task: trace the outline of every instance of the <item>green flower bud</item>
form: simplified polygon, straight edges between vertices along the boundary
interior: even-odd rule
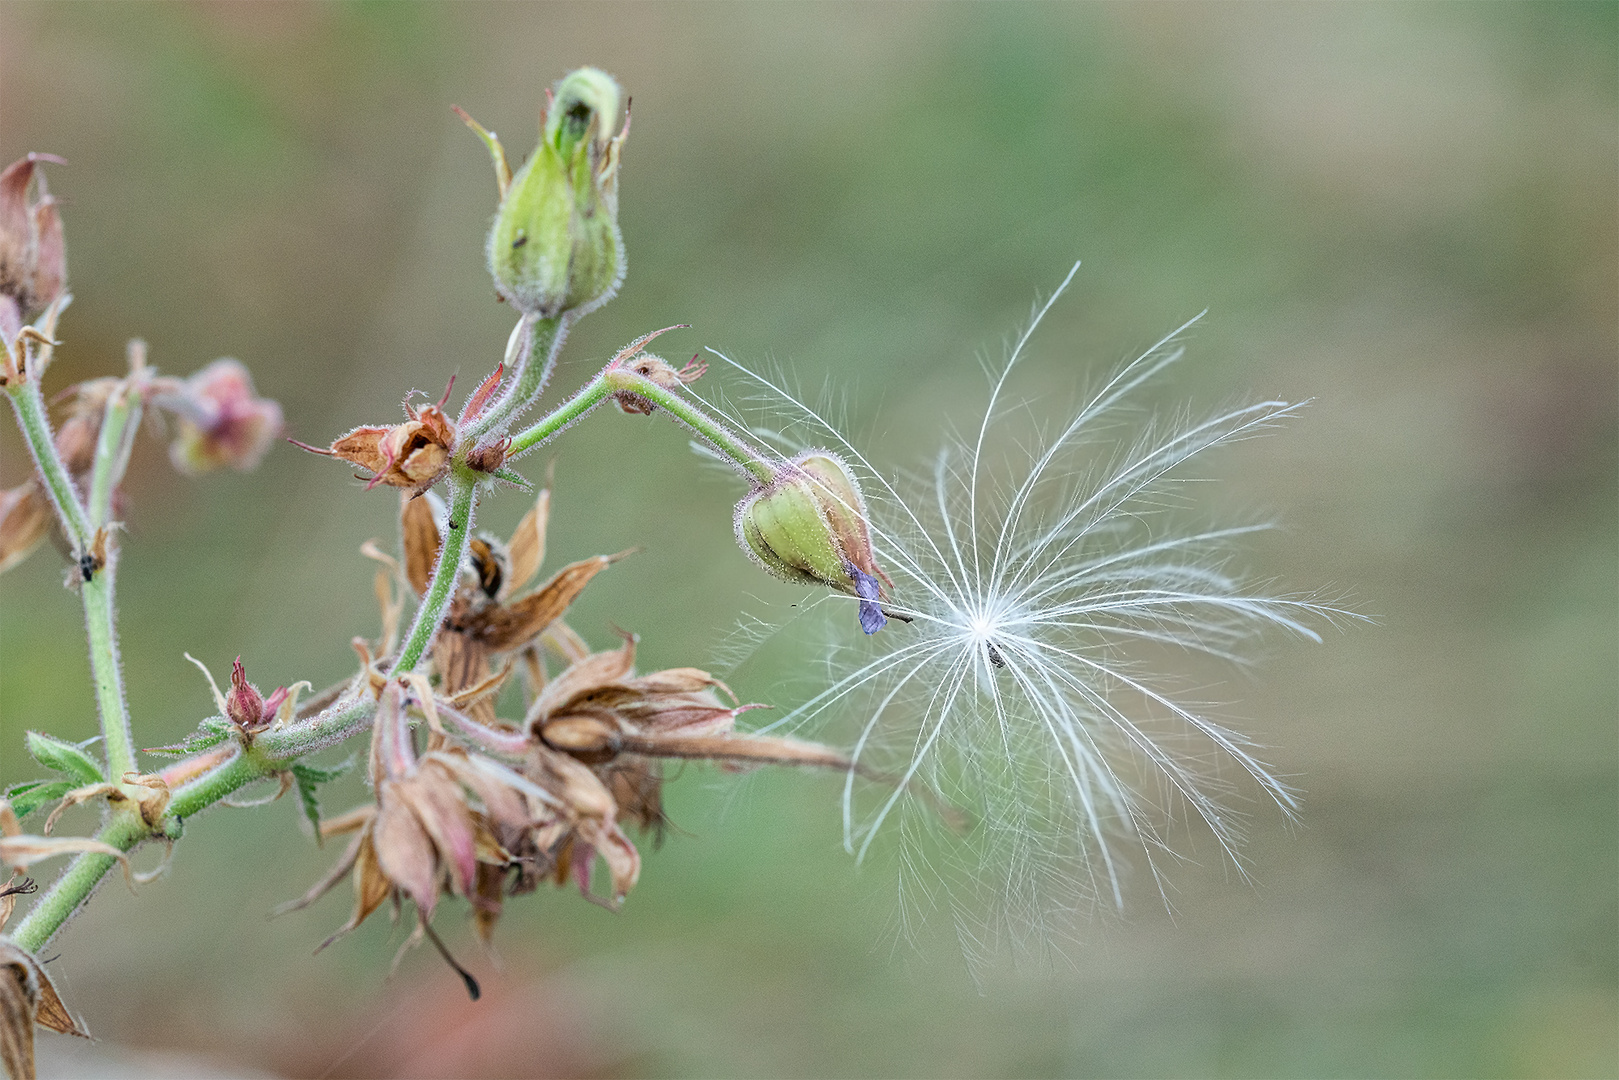
[[[556,83],[536,150],[509,181],[504,178],[505,157],[496,138],[468,119],[489,145],[502,181],[502,200],[486,243],[489,267],[499,294],[523,313],[552,317],[568,312],[582,314],[611,299],[623,277],[624,251],[617,220],[617,180],[619,159],[629,124],[614,136],[620,109],[621,92],[612,77],[594,68],[581,68]]]
[[[860,622],[868,635],[881,628],[887,621],[878,602],[887,577],[876,563],[869,537],[865,505],[855,480],[842,460],[823,452],[811,452],[782,467],[772,483],[750,494],[737,507],[736,529],[740,545],[766,570],[792,583],[825,585],[860,599]]]

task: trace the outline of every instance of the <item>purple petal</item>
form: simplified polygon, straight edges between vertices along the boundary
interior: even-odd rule
[[[848,569],[855,583],[857,595],[862,599],[859,605],[859,617],[862,628],[867,635],[873,634],[884,627],[887,621],[878,602],[879,588],[877,580],[850,565]]]

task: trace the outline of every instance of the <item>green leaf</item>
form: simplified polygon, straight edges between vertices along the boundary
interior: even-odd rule
[[[330,782],[340,777],[352,767],[355,760],[351,757],[333,768],[325,769],[297,762],[290,767],[296,781],[303,810],[313,828],[317,844],[321,844],[320,817],[317,795],[317,785]]]
[[[29,731],[26,735],[27,748],[32,756],[42,765],[73,778],[81,784],[92,784],[105,782],[105,777],[99,764],[79,747],[37,732]]]
[[[230,738],[234,729],[228,722],[212,717],[201,722],[198,730],[176,744],[144,749],[143,752],[166,757],[183,757],[192,755],[216,746]]]
[[[68,781],[51,781],[39,780],[16,785],[7,791],[7,798],[18,818],[23,818],[44,805],[57,799],[74,789],[74,785]]]

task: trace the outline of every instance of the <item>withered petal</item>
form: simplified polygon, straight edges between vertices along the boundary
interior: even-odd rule
[[[564,711],[571,705],[592,693],[616,685],[634,669],[635,639],[627,636],[621,649],[591,654],[575,662],[544,687],[529,710],[525,723],[531,728],[535,724]]]
[[[34,1022],[57,1033],[89,1038],[89,1034],[68,1012],[42,965],[36,968],[39,984],[39,999]]]
[[[555,620],[562,615],[593,577],[612,564],[617,556],[598,556],[570,564],[562,569],[543,586],[526,597],[509,604],[492,606],[478,620],[477,632],[492,651],[501,652],[518,648],[534,640]]]
[[[363,830],[352,839],[342,855],[332,868],[301,897],[281,904],[272,910],[271,915],[275,917],[305,908],[326,894],[354,868],[362,846],[368,840]]]
[[[458,783],[435,770],[422,770],[412,779],[398,783],[394,790],[403,796],[408,792],[408,805],[432,841],[440,860],[449,871],[453,891],[459,895],[467,895],[476,871],[476,846],[473,822]]]
[[[35,549],[48,533],[52,520],[52,512],[48,502],[35,482],[30,481],[20,486],[0,493],[0,574],[20,563]]]
[[[375,474],[383,471],[388,463],[379,445],[391,429],[382,427],[359,427],[332,443],[328,453],[344,459],[369,470]]]
[[[735,695],[726,684],[709,673],[695,668],[686,667],[669,669],[650,673],[632,680],[628,684],[648,695],[679,694],[695,693],[712,688],[718,688],[735,701]]]
[[[638,881],[640,870],[640,856],[634,845],[615,822],[609,823],[586,820],[577,825],[579,836],[594,847],[608,867],[612,883],[612,901],[621,902]]]
[[[543,563],[548,522],[550,494],[549,489],[542,489],[537,495],[535,505],[524,515],[509,543],[510,573],[502,590],[502,599],[525,587]]]
[[[410,585],[419,597],[425,595],[441,541],[431,506],[426,499],[402,494],[401,523],[405,576]]]
[[[432,841],[414,811],[401,800],[397,781],[384,781],[379,787],[380,808],[372,833],[372,846],[382,873],[414,901],[425,917],[430,917],[436,902],[438,890],[436,868],[437,861]]]

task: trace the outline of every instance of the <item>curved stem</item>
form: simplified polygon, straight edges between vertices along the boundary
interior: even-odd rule
[[[402,674],[412,671],[424,656],[454,594],[461,564],[467,550],[475,507],[476,477],[458,472],[452,477],[448,518],[448,535],[442,542],[427,592],[418,608],[412,625],[390,674]]]
[[[602,373],[612,390],[626,392],[646,400],[666,411],[755,478],[767,484],[775,480],[775,470],[771,456],[752,446],[689,399],[671,390],[667,390],[641,375],[621,369]]]
[[[50,940],[66,921],[90,896],[100,881],[118,862],[106,854],[83,854],[75,858],[68,868],[35,903],[10,937],[23,949],[36,953]],[[120,813],[102,829],[96,838],[126,853],[150,834],[136,813]]]
[[[507,455],[508,460],[539,446],[585,415],[609,397],[612,392],[603,374],[599,374],[570,398],[536,423],[514,437]]]

